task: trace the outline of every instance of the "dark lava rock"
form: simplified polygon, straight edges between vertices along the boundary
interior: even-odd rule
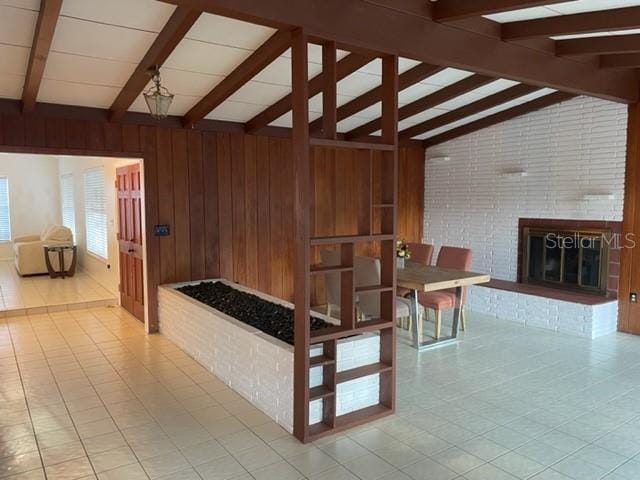
[[[221,282],[202,282],[195,285],[190,285],[178,288],[177,290],[236,319],[289,344],[294,345],[294,311],[289,308],[270,302],[259,297],[236,289]],[[320,330],[334,326],[320,319],[311,317],[311,331]]]

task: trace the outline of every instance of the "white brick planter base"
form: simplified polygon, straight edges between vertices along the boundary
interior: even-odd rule
[[[536,327],[585,338],[595,338],[613,333],[617,330],[617,300],[595,305],[587,305],[547,298],[516,292],[476,286],[470,288],[466,307],[471,311],[486,314],[500,319],[512,321],[528,326]]]
[[[179,286],[201,283],[197,281],[163,286],[159,287],[159,319],[160,331],[207,369],[288,431],[293,432],[293,347],[227,315],[175,290]],[[336,393],[337,414],[341,415],[379,403],[379,373],[340,384]],[[379,349],[380,343],[378,335],[366,334],[343,340],[338,343],[337,356],[337,370],[340,371],[379,362]],[[272,302],[293,308],[291,304],[248,288],[222,280],[215,279],[209,281],[222,281],[237,289],[251,293]],[[310,424],[321,422],[322,414],[322,401],[315,401],[310,404]],[[311,369],[310,382],[311,387],[322,384],[322,367]],[[317,347],[312,355],[320,353],[322,347]]]

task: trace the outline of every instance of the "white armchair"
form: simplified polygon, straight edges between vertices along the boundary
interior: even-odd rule
[[[51,225],[46,227],[40,235],[31,235],[13,238],[15,261],[16,269],[21,276],[47,273],[47,268],[44,253],[44,245],[51,245],[73,244],[73,234],[70,229],[64,226],[56,225]],[[73,251],[64,252],[66,266],[72,262]],[[57,269],[59,266],[57,255],[52,255],[50,259],[53,267]]]

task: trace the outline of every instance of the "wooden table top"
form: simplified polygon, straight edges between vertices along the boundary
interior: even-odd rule
[[[397,268],[397,285],[404,288],[426,292],[442,290],[463,286],[467,286],[489,282],[491,277],[486,274],[449,269],[433,266],[426,266],[422,264],[406,260],[404,268]]]

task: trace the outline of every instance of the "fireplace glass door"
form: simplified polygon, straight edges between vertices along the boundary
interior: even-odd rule
[[[606,232],[580,232],[552,231],[541,229],[525,229],[525,257],[523,277],[525,282],[551,285],[562,288],[583,290],[595,293],[606,293],[606,283],[608,259],[608,245]]]

